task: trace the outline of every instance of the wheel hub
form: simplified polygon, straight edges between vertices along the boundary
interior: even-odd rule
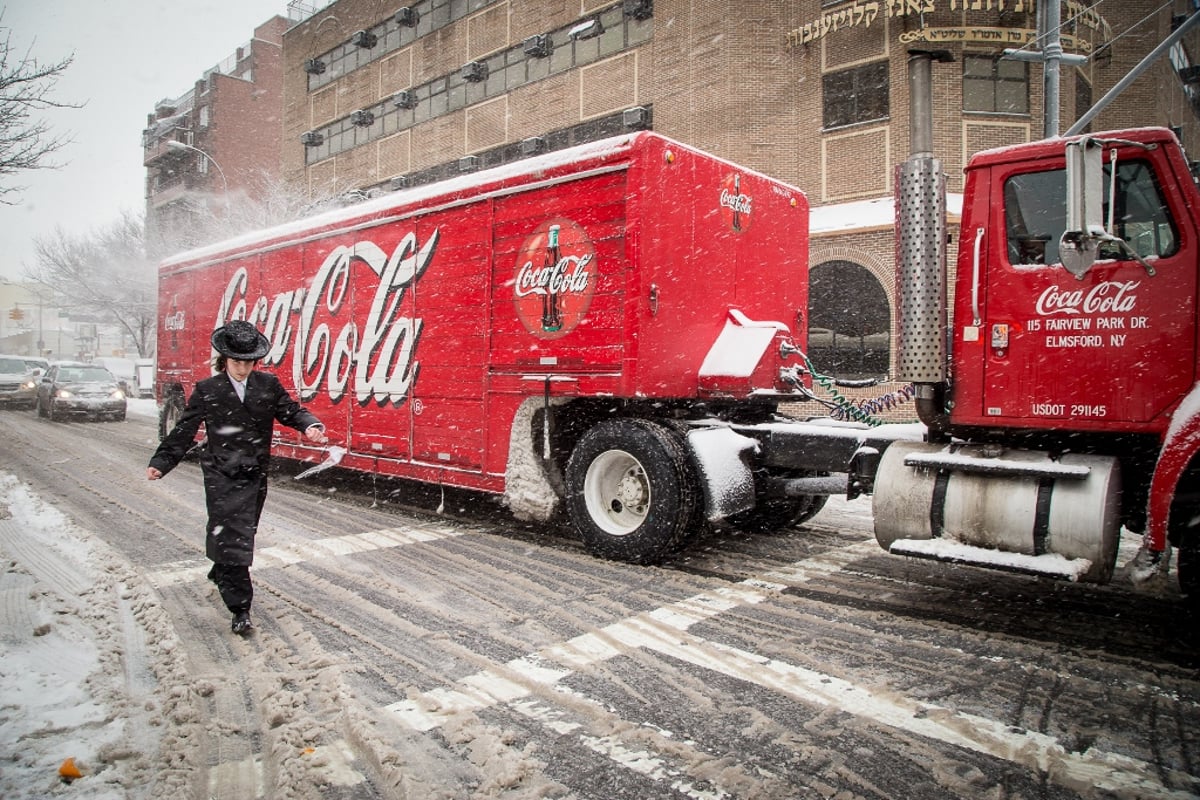
[[[645,514],[648,497],[648,487],[644,473],[640,466],[634,466],[625,471],[617,486],[613,500],[614,504],[613,511],[629,510],[639,514]]]

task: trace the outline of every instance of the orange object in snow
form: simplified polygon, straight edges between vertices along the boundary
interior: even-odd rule
[[[74,780],[83,777],[82,773],[76,762],[74,757],[67,757],[60,766],[58,772],[60,777],[68,781]]]

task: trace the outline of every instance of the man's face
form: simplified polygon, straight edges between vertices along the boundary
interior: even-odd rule
[[[251,360],[243,360],[231,358],[227,358],[227,373],[234,379],[240,382],[245,381],[247,377],[253,370],[256,362]]]

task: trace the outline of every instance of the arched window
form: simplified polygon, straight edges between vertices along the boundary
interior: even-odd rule
[[[810,273],[810,290],[808,316],[809,356],[818,372],[846,379],[881,378],[888,374],[891,328],[891,315],[886,292],[873,274],[861,265],[848,261],[828,261],[813,267]]]

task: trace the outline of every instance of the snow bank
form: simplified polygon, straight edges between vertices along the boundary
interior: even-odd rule
[[[12,800],[70,796],[104,800],[152,796],[162,796],[190,789],[193,754],[166,741],[163,716],[176,723],[190,693],[185,689],[165,698],[161,687],[176,685],[186,672],[176,654],[180,640],[154,595],[115,552],[35,497],[13,475],[0,473],[0,554],[4,559],[0,578],[0,640],[4,654],[0,662],[0,797]],[[58,774],[65,759],[74,758],[83,775],[68,785]],[[188,737],[188,725],[172,724],[170,738]],[[176,751],[169,766],[162,762],[162,752]]]

